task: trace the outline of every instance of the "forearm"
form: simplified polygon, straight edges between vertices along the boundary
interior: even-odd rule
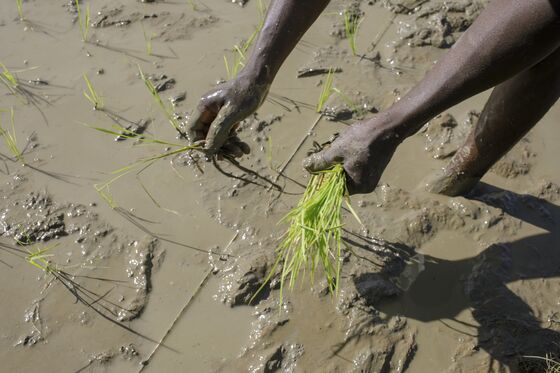
[[[559,17],[551,5],[555,0],[493,0],[447,54],[443,56],[419,84],[386,112],[389,117],[396,118],[395,132],[402,138],[409,136],[418,131],[426,121],[454,105],[468,98],[508,79],[518,73],[529,68],[560,47],[560,26]]]
[[[255,81],[270,84],[285,60],[303,35],[315,21],[328,4],[330,0],[272,0],[268,10],[266,18],[250,57],[243,71],[243,75],[250,75]]]

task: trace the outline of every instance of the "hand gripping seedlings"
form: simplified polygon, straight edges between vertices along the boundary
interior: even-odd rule
[[[300,273],[308,271],[313,284],[317,269],[321,268],[326,279],[329,290],[333,294],[337,292],[341,268],[342,234],[341,210],[344,199],[350,211],[359,222],[358,216],[350,205],[346,183],[346,176],[342,165],[337,165],[330,169],[313,174],[302,198],[296,207],[289,212],[281,221],[290,225],[276,251],[277,257],[271,270],[260,289],[254,294],[253,299],[270,280],[281,262],[283,267],[280,271],[280,304],[282,304],[283,290],[287,282],[289,289],[293,288]]]

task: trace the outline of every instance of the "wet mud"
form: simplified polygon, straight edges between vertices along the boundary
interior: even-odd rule
[[[142,138],[156,136],[171,142],[182,142],[139,78],[139,66],[181,122],[191,113],[199,96],[228,76],[222,60],[230,57],[234,47],[250,36],[258,22],[258,2],[213,0],[186,2],[100,0],[91,3],[90,43],[82,43],[75,2],[24,1],[24,21],[19,21],[15,4],[0,3],[0,30],[5,48],[0,61],[16,73],[28,95],[17,97],[0,85],[0,110],[14,107],[16,132],[27,166],[19,163],[0,145],[0,263],[2,325],[0,329],[0,357],[5,371],[75,372],[541,372],[544,365],[525,356],[560,355],[557,294],[560,288],[557,252],[560,191],[560,175],[557,170],[560,107],[556,104],[542,121],[487,174],[469,196],[452,198],[426,193],[420,181],[441,169],[459,148],[478,118],[488,91],[433,119],[399,148],[374,193],[352,197],[352,204],[364,224],[360,225],[344,210],[344,259],[338,296],[329,295],[327,281],[302,282],[280,302],[279,278],[275,275],[259,292],[275,260],[275,249],[286,227],[277,223],[301,197],[308,179],[300,163],[314,144],[323,144],[349,124],[374,114],[399,100],[474,20],[487,1],[467,0],[442,2],[430,0],[333,1],[287,60],[261,109],[238,125],[237,136],[251,146],[251,154],[235,160],[222,158],[209,163],[193,152],[158,161],[141,172],[130,172],[111,185],[111,207],[93,188],[112,177],[111,171],[164,151],[165,146],[142,145]],[[344,29],[343,12],[362,20],[356,40],[358,55],[353,57]],[[105,109],[97,110],[83,97],[85,72],[104,98]],[[319,114],[316,110],[317,100],[330,68],[334,73],[333,86],[337,89]],[[37,250],[44,250],[42,258],[59,272],[47,272],[28,261]],[[88,127],[110,128],[116,121],[126,130],[109,135]]]

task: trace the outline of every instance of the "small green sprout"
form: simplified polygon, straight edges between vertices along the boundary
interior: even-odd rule
[[[20,21],[24,21],[23,10],[23,0],[16,0],[17,9]]]
[[[353,55],[355,56],[357,55],[356,46],[356,38],[361,21],[360,17],[352,14],[345,9],[344,14],[345,32],[346,36],[349,41],[349,44]]]
[[[145,43],[145,49],[148,56],[152,56],[153,52],[153,38],[157,35],[154,33],[148,34],[144,28],[143,24],[142,26]]]
[[[0,137],[2,137],[6,146],[15,159],[25,165],[25,162],[23,154],[19,148],[18,149],[15,127],[15,122],[14,118],[15,116],[13,106],[10,110],[11,131],[3,127],[0,119]],[[8,110],[1,110],[0,108],[0,112],[6,111]]]
[[[84,97],[93,104],[93,109],[96,110],[103,110],[104,106],[104,102],[102,96],[99,94],[97,92],[86,74],[82,75],[86,84],[87,90],[86,92],[84,89],[83,93]]]
[[[321,113],[322,112],[327,101],[330,97],[332,95],[333,89],[333,85],[334,73],[332,68],[330,68],[325,81],[323,85],[323,88],[318,101],[316,108],[317,113]]]
[[[90,24],[90,7],[88,3],[85,10],[85,14],[82,14],[81,6],[80,4],[80,0],[75,0],[75,6],[77,11],[78,21],[83,42],[87,42],[88,41],[88,37]]]
[[[183,131],[181,130],[179,122],[175,115],[173,111],[169,106],[165,104],[158,92],[156,88],[148,77],[144,75],[144,74],[140,67],[138,67],[141,78],[148,90],[153,99],[160,108],[165,115],[169,123],[179,134],[183,135]]]

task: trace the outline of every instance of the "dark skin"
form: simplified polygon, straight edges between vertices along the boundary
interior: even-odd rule
[[[452,195],[465,193],[474,185],[472,181],[477,180],[535,124],[558,98],[559,85],[551,77],[560,67],[559,59],[555,53],[560,47],[560,31],[559,0],[492,0],[478,18],[456,43],[409,93],[391,107],[368,120],[355,124],[342,133],[328,148],[305,159],[304,167],[311,172],[327,169],[338,163],[344,166],[350,193],[369,193],[375,189],[383,172],[400,143],[418,131],[427,121],[456,104],[487,89],[498,85],[482,114],[481,119],[465,144],[439,178],[430,183],[431,190]],[[226,150],[233,147],[227,142],[234,125],[255,111],[263,101],[280,66],[305,32],[329,3],[324,0],[273,0],[263,28],[249,62],[238,78],[219,87],[202,98],[197,112],[189,123],[189,134],[192,141],[205,140],[205,145],[211,154],[224,146]],[[234,143],[239,148],[238,155],[246,152]],[[534,95],[527,95],[529,89]]]

